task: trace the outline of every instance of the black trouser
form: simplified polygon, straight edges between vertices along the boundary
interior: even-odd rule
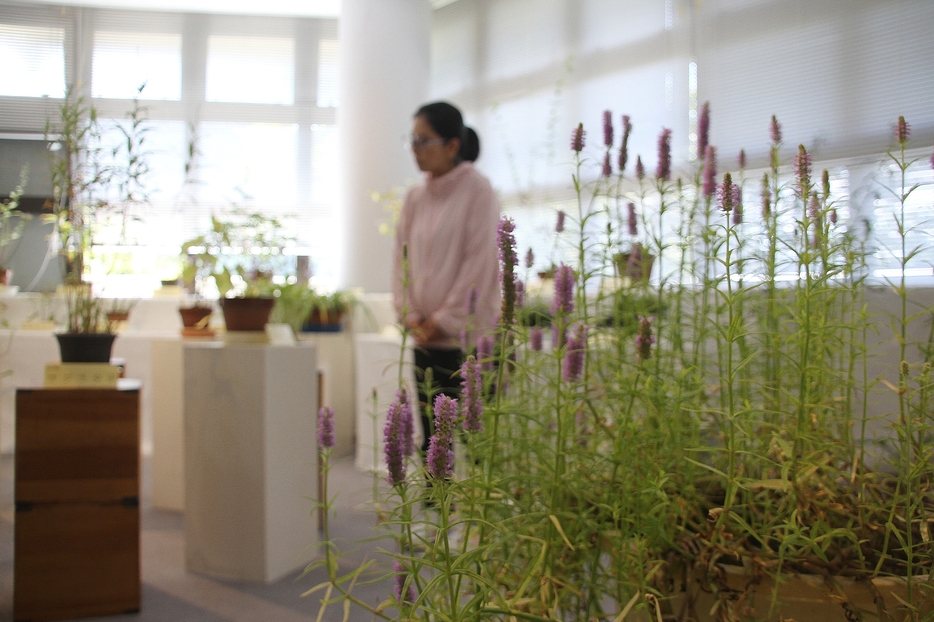
[[[428,402],[428,394],[424,385],[424,371],[430,367],[432,371],[432,385],[433,395],[432,400],[440,393],[455,399],[460,397],[462,379],[458,373],[465,359],[464,351],[457,349],[450,349],[428,348],[416,346],[414,352],[415,375],[418,393],[419,411],[424,432],[422,447],[423,456],[427,454],[430,436],[433,432],[433,421],[429,419],[427,406]]]

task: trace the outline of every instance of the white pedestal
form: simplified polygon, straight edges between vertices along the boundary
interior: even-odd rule
[[[354,451],[354,428],[355,408],[353,346],[353,334],[346,330],[332,333],[320,332],[299,333],[300,342],[314,344],[316,348],[318,368],[323,375],[321,405],[333,407],[335,414],[335,445],[331,456],[335,458],[352,455]]]
[[[316,435],[317,387],[316,353],[314,346],[279,346],[244,344],[184,344],[185,532],[187,569],[223,579],[272,582],[308,563],[316,553],[317,519],[313,499],[317,498],[317,458]]]
[[[385,470],[382,438],[386,420],[386,411],[395,398],[399,385],[399,368],[401,337],[369,334],[356,334],[354,341],[355,352],[357,408],[356,424],[357,446],[355,458],[356,469],[369,472],[374,469]],[[412,353],[409,348],[405,354],[403,380],[413,398],[410,402],[415,403]],[[417,447],[420,443],[421,425],[417,412],[413,411]]]
[[[152,361],[152,456],[151,461],[152,485],[151,498],[153,506],[164,509],[178,511],[184,511],[184,466],[183,371],[184,363],[182,338],[154,340],[151,345]]]

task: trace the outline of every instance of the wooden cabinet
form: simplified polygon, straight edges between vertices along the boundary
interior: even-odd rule
[[[15,472],[14,589],[13,614],[16,621],[65,619],[138,611],[140,607],[139,508],[139,384],[131,389],[21,389],[17,391]]]

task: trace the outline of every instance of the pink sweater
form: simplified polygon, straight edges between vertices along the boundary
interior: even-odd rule
[[[427,344],[432,347],[449,348],[459,347],[462,331],[469,328],[475,344],[476,335],[494,328],[500,305],[499,265],[497,243],[497,230],[500,213],[499,203],[488,180],[469,163],[465,161],[438,178],[427,177],[424,183],[410,190],[403,206],[396,234],[393,285],[395,307],[400,321],[432,319],[444,335],[444,339]],[[408,285],[404,302],[402,252],[404,244],[408,249]],[[468,320],[468,296],[473,287],[477,293],[476,314]],[[403,301],[408,307],[407,317],[403,318]]]

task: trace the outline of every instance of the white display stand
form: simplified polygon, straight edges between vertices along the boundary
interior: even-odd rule
[[[399,385],[399,368],[401,336],[378,333],[355,334],[354,340],[356,377],[356,441],[355,467],[362,471],[385,470],[382,438],[386,419],[386,411],[395,398]],[[405,353],[403,379],[411,393],[414,385],[412,352],[409,348]],[[417,447],[420,442],[421,424],[417,413],[413,412]]]
[[[184,443],[183,396],[184,368],[183,340],[177,337],[170,339],[157,339],[152,341],[152,457],[151,461],[152,485],[151,499],[154,507],[176,511],[184,511]]]
[[[219,578],[270,583],[306,565],[316,554],[317,518],[314,501],[317,497],[317,450],[316,443],[317,381],[316,352],[314,345],[283,346],[209,343],[184,343],[184,489],[186,561],[188,570]]]
[[[335,415],[335,444],[332,454],[333,459],[354,454],[355,433],[354,427],[355,411],[353,335],[348,329],[337,332],[303,332],[298,335],[300,342],[314,344],[316,347],[319,370],[322,374],[322,388],[321,405],[333,408]]]

